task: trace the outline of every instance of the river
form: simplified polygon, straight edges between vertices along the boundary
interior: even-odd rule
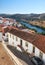
[[[43,33],[41,32],[45,33],[45,30],[39,27],[34,26],[30,24],[23,21],[19,22],[23,25],[24,25],[29,28],[32,29],[36,30],[38,33]]]

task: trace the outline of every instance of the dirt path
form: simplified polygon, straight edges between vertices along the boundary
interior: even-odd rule
[[[11,60],[9,56],[6,52],[4,48],[1,43],[0,41],[0,65],[15,65],[12,60]]]

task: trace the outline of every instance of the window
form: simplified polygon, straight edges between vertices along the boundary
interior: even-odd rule
[[[40,52],[39,57],[42,58],[43,54],[44,53]]]
[[[22,40],[20,40],[20,43],[22,47]]]
[[[13,34],[13,38],[14,40],[14,36]]]
[[[11,39],[11,35],[10,33],[10,37]]]
[[[28,43],[27,42],[25,43],[26,47],[28,47]]]
[[[8,33],[7,36],[8,38]]]
[[[33,46],[33,53],[35,53],[35,46]]]
[[[16,36],[16,41],[18,41],[18,38]]]

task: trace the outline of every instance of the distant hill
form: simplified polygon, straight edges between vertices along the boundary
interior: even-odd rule
[[[6,14],[0,14],[1,17],[6,18],[12,18],[17,20],[18,21],[23,20],[27,20],[28,22],[28,20],[32,21],[37,20],[45,20],[45,13],[41,14],[35,14],[31,13],[33,14],[12,14],[14,15]]]

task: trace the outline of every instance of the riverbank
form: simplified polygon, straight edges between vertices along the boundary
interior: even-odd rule
[[[40,34],[45,35],[45,28],[40,27],[32,24],[30,24],[25,21],[21,21],[20,23],[25,27],[29,29],[33,30],[37,33]]]
[[[37,27],[39,27],[45,30],[45,21],[31,21],[28,23]]]

